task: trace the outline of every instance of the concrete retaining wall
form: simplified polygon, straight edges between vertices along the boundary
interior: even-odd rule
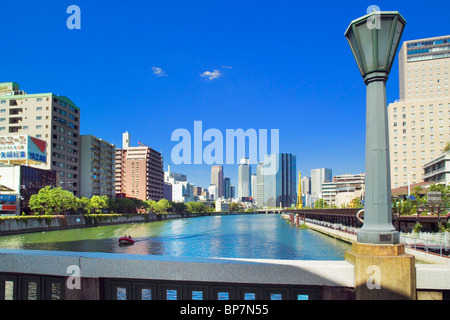
[[[106,215],[98,216],[71,215],[45,216],[29,216],[25,219],[10,219],[0,220],[0,235],[45,231],[96,226],[119,224],[157,221],[215,215],[244,214],[240,212],[214,212],[212,213],[180,213],[157,215],[152,213],[146,214],[127,214],[120,216],[110,216]]]

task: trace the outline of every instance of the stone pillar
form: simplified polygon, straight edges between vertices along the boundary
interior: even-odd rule
[[[345,253],[346,260],[355,265],[355,300],[416,300],[416,284],[415,261],[414,256],[405,253],[403,244],[388,245],[368,244],[356,242],[352,244],[352,249]]]

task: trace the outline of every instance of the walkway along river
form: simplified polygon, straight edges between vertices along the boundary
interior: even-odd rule
[[[330,237],[312,230],[298,230],[289,226],[279,215],[260,215],[241,215],[217,216],[170,220],[146,223],[126,224],[23,234],[0,236],[0,248],[92,252],[101,252],[161,255],[187,257],[208,257],[307,260],[344,260],[344,252],[350,248],[350,244]],[[131,235],[137,242],[131,246],[118,246],[118,239],[125,235]]]

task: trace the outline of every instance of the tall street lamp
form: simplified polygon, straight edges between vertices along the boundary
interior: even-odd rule
[[[399,244],[399,234],[393,226],[392,221],[390,171],[386,92],[386,83],[396,54],[406,21],[398,12],[382,11],[374,11],[353,21],[352,21],[345,34],[350,46],[366,86],[366,134],[365,167],[366,172],[365,181],[365,194],[364,223],[357,235],[358,242],[372,244]]]

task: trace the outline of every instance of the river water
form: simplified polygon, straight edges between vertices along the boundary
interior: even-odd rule
[[[344,260],[344,252],[350,249],[350,244],[332,238],[312,230],[298,230],[288,224],[278,215],[253,215],[244,215],[215,216],[169,220],[157,222],[128,224],[64,230],[4,236],[0,236],[0,248],[92,252],[101,252],[188,257],[206,257],[272,259],[305,260]],[[128,246],[118,245],[118,238],[130,234],[136,241],[134,245]]]

